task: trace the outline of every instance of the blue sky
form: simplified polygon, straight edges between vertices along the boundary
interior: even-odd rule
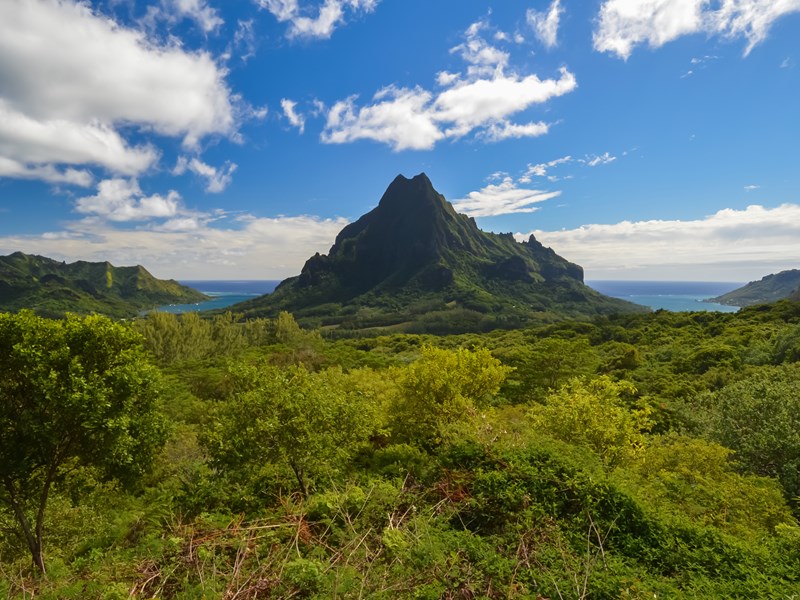
[[[587,278],[746,281],[800,265],[800,110],[800,0],[537,0],[495,3],[472,0],[112,0],[80,3],[73,0],[4,0],[0,5],[0,255],[20,250],[66,260],[108,260],[117,265],[142,264],[158,276],[182,279],[277,279],[296,274],[310,254],[327,251],[339,229],[373,207],[396,174],[427,173],[439,191],[486,230],[535,236],[563,256],[584,266]]]

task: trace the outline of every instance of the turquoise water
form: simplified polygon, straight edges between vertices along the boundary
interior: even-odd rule
[[[741,287],[744,283],[732,282],[686,282],[664,281],[586,281],[587,285],[604,294],[646,306],[656,310],[661,309],[676,312],[705,311],[726,312],[737,312],[739,307],[727,306],[705,301],[709,298],[715,297]]]
[[[191,304],[178,304],[159,306],[158,311],[177,314],[221,309],[266,294],[271,293],[280,282],[275,280],[248,280],[244,281],[200,280],[184,280],[179,283],[195,289],[211,297],[209,301]]]

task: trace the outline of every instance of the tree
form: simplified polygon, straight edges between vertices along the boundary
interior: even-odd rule
[[[393,410],[394,430],[401,438],[423,443],[436,443],[446,427],[474,416],[477,409],[486,407],[512,369],[502,365],[487,349],[470,350],[461,348],[456,351],[429,347],[423,347],[421,357],[399,373],[400,395]]]
[[[539,401],[543,400],[549,390],[554,390],[571,378],[592,373],[598,365],[598,357],[586,338],[563,339],[556,337],[550,337],[530,343],[519,341],[510,348],[502,350],[501,358],[516,369],[505,392],[516,402]]]
[[[94,466],[107,476],[131,482],[149,467],[155,450],[164,443],[166,428],[163,418],[157,409],[156,370],[146,362],[139,335],[126,326],[101,316],[79,317],[73,315],[58,321],[38,317],[28,310],[17,314],[0,314],[0,500],[13,514],[36,567],[45,574],[43,550],[44,522],[48,499],[54,486],[69,470],[82,466]]]
[[[307,496],[317,478],[334,473],[367,440],[375,425],[375,405],[369,397],[347,389],[344,373],[336,369],[312,373],[301,367],[278,368],[267,364],[254,365],[240,364],[232,367],[232,375],[236,389],[230,401],[220,409],[215,427],[204,434],[202,441],[211,454],[213,466],[223,470],[244,472],[253,467],[260,467],[269,462],[290,467],[302,496]]]
[[[532,405],[530,415],[535,428],[563,441],[585,446],[593,451],[608,465],[612,467],[631,458],[645,446],[645,433],[653,426],[649,417],[650,409],[646,407],[629,409],[621,398],[626,395],[631,397],[637,392],[633,385],[626,381],[614,382],[607,375],[587,381],[576,377],[547,397],[546,405]]]
[[[795,365],[781,368],[769,368],[741,381],[728,385],[708,399],[712,401],[712,413],[711,434],[720,443],[734,450],[736,459],[747,468],[760,475],[775,477],[781,482],[789,498],[800,496],[800,391],[800,372]]]

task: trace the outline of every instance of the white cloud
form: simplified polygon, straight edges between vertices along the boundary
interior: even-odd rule
[[[215,9],[209,6],[205,0],[161,0],[160,6],[155,5],[148,7],[144,21],[146,25],[152,25],[157,21],[163,20],[171,23],[175,23],[183,19],[189,19],[195,21],[205,34],[210,33],[218,29],[224,22]]]
[[[724,209],[706,218],[688,221],[674,220],[659,220],[585,225],[576,229],[560,231],[535,231],[514,236],[521,241],[533,233],[538,240],[586,269],[588,279],[618,279],[713,280],[744,281],[789,268],[796,268],[800,261],[800,204],[785,204],[774,208],[752,205],[743,210]]]
[[[287,33],[288,37],[325,39],[330,38],[336,28],[345,21],[346,12],[359,13],[371,13],[378,4],[378,0],[326,0],[321,4],[316,5],[312,11],[307,7],[301,7],[297,0],[256,0],[258,5],[272,13],[279,22],[286,22],[290,24]],[[308,12],[316,13],[315,17],[306,16]]]
[[[574,158],[570,155],[558,158],[547,162],[535,164],[529,163],[522,176],[518,179],[519,183],[528,183],[535,177],[546,178],[551,181],[557,181],[560,179],[571,179],[573,176],[557,177],[550,174],[551,170],[560,166],[575,163],[583,166],[594,167],[609,164],[617,160],[617,157],[613,156],[608,152],[599,155],[588,155],[584,158]],[[625,151],[624,155],[629,154]]]
[[[599,24],[594,34],[594,48],[599,51],[614,53],[626,60],[637,45],[646,44],[653,48],[657,48],[684,35],[698,33],[735,38],[744,37],[747,41],[745,56],[758,44],[765,40],[773,23],[785,15],[800,11],[800,0],[629,0],[628,0],[606,0],[600,9]]]
[[[451,73],[446,71],[442,71],[437,74],[437,84],[443,87],[447,87],[453,85],[460,79],[461,75],[460,73]]]
[[[131,147],[111,125],[89,119],[85,123],[58,117],[55,110],[52,118],[30,116],[14,108],[11,103],[0,97],[0,157],[23,163],[34,171],[36,167],[51,166],[57,164],[84,165],[100,165],[112,171],[123,174],[138,174],[148,169],[160,157],[158,152],[151,144]]]
[[[537,39],[547,48],[554,48],[557,44],[557,37],[561,14],[564,11],[560,5],[560,0],[553,0],[547,12],[536,11],[532,9],[528,9],[526,16],[528,24],[531,26]]]
[[[118,222],[133,221],[144,221],[156,218],[166,218],[176,216],[179,211],[180,195],[174,191],[170,191],[165,197],[158,194],[146,197],[142,192],[137,181],[133,179],[114,178],[99,182],[97,195],[77,199],[75,208],[77,212],[91,215]]]
[[[212,226],[205,219],[188,216],[177,216],[158,226],[134,229],[117,227],[109,221],[86,219],[71,223],[63,230],[35,236],[13,235],[0,237],[0,255],[19,250],[43,255],[62,260],[109,261],[116,265],[142,264],[157,277],[183,279],[279,279],[299,273],[305,261],[316,252],[325,253],[333,243],[336,235],[348,222],[343,219],[323,219],[312,216],[281,216],[273,218],[245,217],[238,222]]]
[[[446,90],[437,97],[433,105],[435,121],[451,125],[445,133],[456,136],[465,135],[475,128],[485,126],[505,119],[534,105],[543,103],[572,91],[578,86],[575,76],[565,68],[560,68],[560,78],[541,80],[535,75],[523,77],[498,73],[491,79],[479,79],[473,82],[460,84]]]
[[[494,142],[500,141],[511,138],[538,137],[549,133],[549,124],[542,122],[535,122],[524,124],[515,124],[504,120],[496,123],[493,123],[483,132],[482,136],[489,141]]]
[[[122,129],[182,138],[185,147],[193,147],[205,136],[214,134],[233,135],[236,125],[234,102],[225,82],[225,71],[205,52],[189,53],[177,45],[158,46],[142,32],[128,29],[93,11],[88,4],[65,0],[4,0],[0,5],[0,79],[0,157],[22,163],[28,173],[48,171],[66,165],[96,165],[118,174],[137,175],[149,169],[159,157],[151,144],[131,145],[123,136]]]
[[[582,161],[589,167],[594,167],[600,165],[604,165],[609,164],[617,160],[617,157],[611,156],[609,152],[605,152],[604,154],[591,157],[592,158],[588,157]]]
[[[392,85],[384,87],[373,96],[371,103],[360,107],[356,105],[356,95],[337,102],[329,110],[321,138],[324,143],[345,143],[367,139],[390,145],[396,151],[430,149],[444,139],[460,138],[472,133],[487,141],[544,135],[551,124],[540,122],[517,124],[511,121],[512,117],[534,106],[573,91],[578,86],[575,76],[565,67],[560,68],[558,78],[541,79],[535,74],[523,76],[508,70],[509,54],[486,43],[480,36],[480,32],[490,27],[486,21],[479,21],[470,25],[465,34],[465,42],[454,47],[451,52],[460,56],[467,64],[466,73],[438,72],[436,81],[443,90],[435,94],[419,86],[411,88]]]
[[[297,0],[257,0],[258,5],[262,8],[268,10],[279,22],[285,22],[290,20],[299,13],[299,6]]]
[[[549,170],[560,165],[571,163],[574,159],[570,156],[565,156],[545,163],[533,164],[529,164],[524,174],[520,179],[520,182],[524,183],[528,183],[532,177],[547,177]]]
[[[206,192],[213,193],[218,193],[224,191],[231,182],[233,173],[237,169],[237,165],[228,161],[224,166],[220,168],[209,165],[205,163],[196,157],[189,158],[180,156],[172,173],[176,175],[180,175],[186,172],[187,170],[207,180]]]
[[[238,20],[237,27],[232,44],[232,48],[240,50],[240,58],[243,62],[247,62],[251,58],[255,56],[256,50],[256,39],[252,19],[248,20]],[[229,48],[228,55],[232,52]]]
[[[457,211],[475,217],[486,217],[519,213],[531,213],[539,210],[534,204],[548,200],[560,195],[561,191],[549,192],[537,190],[519,188],[511,177],[506,177],[500,184],[490,184],[478,191],[470,192],[466,198],[454,200],[453,204]]]
[[[69,168],[60,170],[51,165],[27,166],[17,161],[0,156],[0,177],[6,177],[18,179],[28,179],[41,180],[50,183],[57,184],[61,183],[85,187],[91,186],[94,180],[92,174],[85,170],[78,170]]]
[[[784,15],[800,11],[800,0],[722,0],[720,9],[711,15],[711,26],[724,35],[731,37],[745,37],[748,43],[744,53],[746,55],[758,44],[765,40],[773,23]]]
[[[451,49],[451,53],[458,54],[468,65],[468,75],[472,77],[489,76],[496,72],[502,72],[508,65],[511,54],[487,43],[480,35],[480,31],[488,27],[487,22],[479,21],[470,26],[465,35],[467,40]]]
[[[600,8],[599,26],[594,35],[594,48],[603,52],[612,52],[625,59],[629,57],[635,46],[646,42],[652,47],[658,47],[683,35],[697,32],[702,28],[703,18],[703,10],[710,0],[607,0]]]
[[[746,185],[745,187],[744,185],[744,190],[748,192],[753,191],[754,191],[760,188],[760,186],[758,185]]]
[[[515,75],[496,74],[493,78],[460,83],[448,88],[437,96],[419,87],[413,89],[390,86],[379,91],[374,97],[371,105],[358,108],[353,97],[337,102],[329,112],[322,140],[326,143],[343,143],[366,139],[382,142],[391,146],[397,151],[408,149],[430,149],[441,139],[462,137],[477,129],[487,130],[484,135],[493,140],[493,134],[543,134],[548,125],[542,123],[517,126],[506,123],[509,117],[530,107],[574,90],[577,86],[574,75],[563,68],[558,79],[540,80],[535,74],[523,78]]]
[[[324,143],[346,143],[364,139],[373,140],[391,145],[396,151],[411,149],[419,150],[432,148],[436,143],[445,137],[433,118],[431,107],[432,94],[420,88],[410,89],[391,86],[379,91],[373,98],[374,104],[360,108],[355,107],[355,97],[336,102],[328,112],[326,126],[321,138]]]
[[[295,111],[297,103],[291,100],[283,98],[280,102],[284,115],[291,125],[299,129],[301,135],[304,131],[305,123],[305,117]]]

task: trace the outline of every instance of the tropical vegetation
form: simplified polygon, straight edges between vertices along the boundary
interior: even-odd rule
[[[48,320],[26,312],[0,316],[0,593],[7,598],[597,598],[791,598],[800,594],[800,394],[800,304],[786,301],[729,314],[656,312],[560,322],[528,328],[446,336],[411,334],[332,336],[324,330],[302,329],[287,312],[270,319],[152,313],[129,324],[95,316]]]

